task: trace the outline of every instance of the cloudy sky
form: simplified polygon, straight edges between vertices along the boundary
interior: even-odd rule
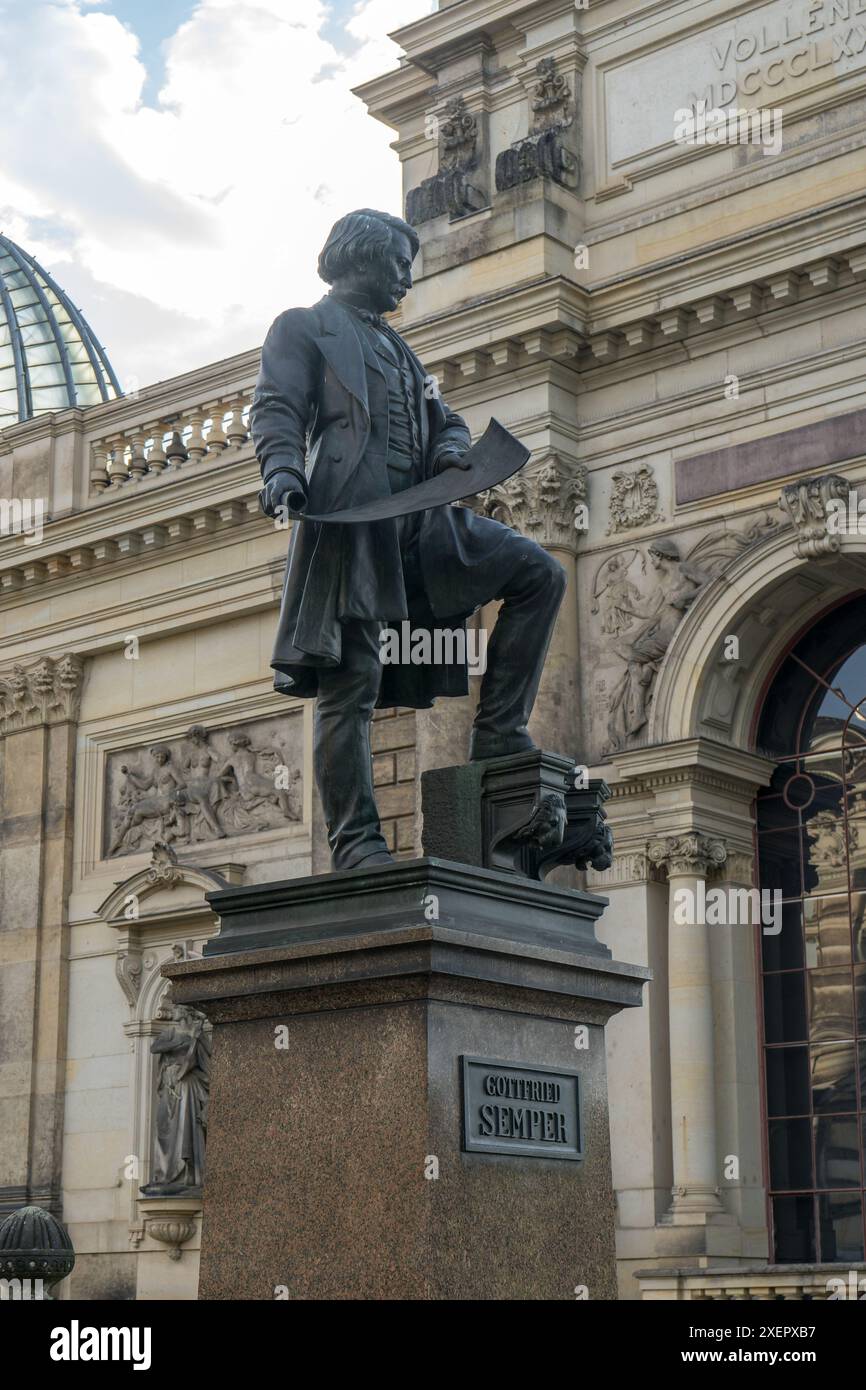
[[[434,9],[436,0],[0,0],[0,229],[43,263],[89,319],[127,389],[159,380],[260,344],[270,320],[285,306],[315,302],[324,289],[314,272],[317,251],[334,220],[352,207],[366,205],[400,212],[399,164],[389,145],[394,133],[368,116],[350,88],[397,65],[398,50],[386,34]]]

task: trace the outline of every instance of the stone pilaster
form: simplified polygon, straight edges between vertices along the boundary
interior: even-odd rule
[[[654,839],[648,847],[649,862],[666,868],[668,879],[669,1014],[673,1175],[672,1203],[666,1219],[687,1224],[722,1214],[717,1167],[716,1117],[715,1108],[716,1086],[711,965],[708,927],[701,907],[708,873],[723,866],[728,852],[722,840],[695,832]]]
[[[31,1202],[59,1211],[67,996],[67,902],[71,878],[75,734],[83,671],[82,661],[74,654],[0,671],[0,814],[4,829],[0,858],[0,1145],[0,1213]]]

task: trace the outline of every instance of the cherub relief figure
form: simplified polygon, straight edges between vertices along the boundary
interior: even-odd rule
[[[231,753],[224,761],[217,774],[218,778],[230,789],[236,783],[237,790],[235,794],[243,810],[248,814],[267,805],[277,806],[287,820],[294,818],[289,791],[278,787],[276,778],[263,775],[257,770],[257,751],[252,746],[250,736],[242,731],[232,731],[228,736]]]
[[[185,787],[188,798],[193,807],[193,816],[200,817],[212,838],[223,838],[227,834],[219,823],[214,807],[223,794],[221,782],[214,772],[219,759],[209,746],[208,733],[203,726],[193,725],[187,733],[187,744],[181,755],[180,763],[185,779]]]
[[[118,853],[131,833],[148,820],[159,820],[161,827],[159,838],[165,841],[188,838],[189,824],[185,784],[171,764],[171,751],[166,744],[155,744],[149,750],[153,763],[153,771],[149,774],[134,771],[124,764],[120,769],[127,781],[127,795],[126,808],[109,850],[109,854]]]

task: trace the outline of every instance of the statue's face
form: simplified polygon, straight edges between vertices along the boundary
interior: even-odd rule
[[[406,234],[392,229],[390,247],[388,252],[371,264],[357,266],[343,282],[347,288],[366,297],[373,311],[379,314],[395,310],[413,284],[411,271],[413,256],[412,247]]]

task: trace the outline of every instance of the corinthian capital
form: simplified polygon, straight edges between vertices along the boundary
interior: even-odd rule
[[[691,831],[681,836],[663,837],[650,842],[647,852],[650,862],[659,867],[666,867],[668,876],[691,875],[704,878],[711,869],[719,868],[727,859],[727,850],[722,840]]]
[[[28,666],[16,664],[9,669],[0,672],[0,735],[46,723],[77,719],[83,675],[83,661],[79,656],[69,653],[55,660],[46,657]]]
[[[574,549],[580,532],[578,510],[585,502],[587,495],[587,469],[579,463],[564,460],[554,453],[549,455],[541,467],[529,472],[521,472],[506,483],[484,495],[480,508],[483,513],[500,520],[545,546]]]

